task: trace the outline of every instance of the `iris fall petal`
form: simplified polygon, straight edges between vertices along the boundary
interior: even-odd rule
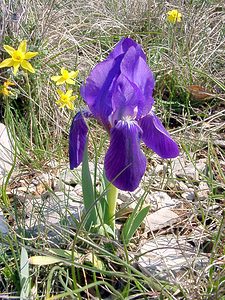
[[[143,134],[142,139],[146,145],[146,146],[150,148],[160,156],[160,157],[165,158],[173,158],[178,156],[179,154],[179,150],[177,145],[166,130],[157,116],[156,116],[151,112],[150,114],[144,117],[140,120],[139,124],[143,131]]]
[[[140,139],[142,132],[138,124],[134,121],[119,121],[116,126],[112,128],[110,135],[110,145],[105,157],[105,170],[107,179],[115,185],[118,189],[129,191],[133,191],[137,188],[144,173],[146,168],[146,159],[143,153],[140,148]]]

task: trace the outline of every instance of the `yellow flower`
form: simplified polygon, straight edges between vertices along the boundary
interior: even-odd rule
[[[71,89],[69,90],[65,93],[61,90],[57,90],[58,95],[60,96],[59,100],[56,101],[56,104],[61,108],[65,107],[65,106],[72,110],[74,109],[74,105],[73,103],[75,99],[77,99],[78,96],[76,95],[77,96],[72,96],[72,92],[73,92]]]
[[[181,22],[181,19],[182,15],[178,10],[174,9],[175,10],[168,11],[167,14],[167,19],[169,22],[174,24],[178,22]]]
[[[0,92],[1,93],[6,96],[9,96],[10,94],[14,94],[10,91],[9,86],[13,86],[16,85],[8,80],[4,82],[2,88]]]
[[[3,46],[5,50],[11,57],[4,60],[0,63],[0,68],[9,67],[13,67],[14,69],[13,73],[16,75],[20,66],[24,69],[27,70],[32,73],[35,73],[35,71],[32,66],[27,60],[28,60],[34,57],[39,53],[37,52],[26,52],[27,44],[27,42],[25,40],[21,42],[17,50],[12,47],[8,45],[5,45]]]
[[[75,79],[77,77],[79,70],[70,72],[64,68],[61,68],[61,75],[56,76],[52,76],[51,79],[52,80],[56,82],[56,85],[60,85],[65,83],[73,85],[75,84],[75,81],[72,79]]]

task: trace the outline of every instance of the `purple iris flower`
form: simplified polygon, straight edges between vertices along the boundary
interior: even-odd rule
[[[179,150],[177,145],[169,135],[156,115],[152,111],[154,100],[152,96],[155,82],[151,71],[147,64],[145,55],[140,45],[129,38],[123,38],[105,60],[94,67],[85,83],[81,88],[81,94],[89,108],[89,112],[80,112],[74,117],[70,131],[69,138],[69,147],[70,165],[71,169],[76,168],[82,161],[88,130],[84,117],[88,117],[92,116],[98,120],[110,134],[110,144],[106,154],[104,163],[106,178],[118,188],[122,190],[131,191],[135,190],[138,186],[146,168],[146,158],[140,147],[141,140],[156,153],[163,158],[173,158],[179,155]]]

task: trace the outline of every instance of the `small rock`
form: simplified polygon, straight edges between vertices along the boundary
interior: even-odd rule
[[[29,217],[26,221],[28,227],[36,226],[38,224],[49,224],[47,225],[55,224],[59,224],[61,220],[66,220],[70,222],[72,216],[78,220],[80,218],[80,214],[83,208],[83,205],[80,198],[77,194],[72,191],[66,193],[61,192],[51,193],[47,192],[43,194],[41,198],[30,199],[27,207],[32,210],[26,212]]]
[[[80,183],[79,173],[78,175],[77,170],[73,170],[75,171],[69,169],[69,168],[66,169],[60,172],[59,179],[61,183],[61,184],[72,185],[76,185],[79,181]]]
[[[166,207],[164,207],[153,213],[148,215],[145,220],[145,232],[149,232],[159,230],[168,226],[170,226],[175,223],[176,223],[179,218],[179,216],[174,212],[168,208]]]
[[[160,236],[144,244],[140,250],[143,255],[140,258],[138,263],[142,270],[150,274],[154,274],[161,278],[168,279],[168,277],[173,278],[182,275],[179,273],[183,273],[188,269],[192,270],[194,269],[198,270],[203,268],[208,262],[208,258],[205,256],[199,253],[199,249],[196,249],[183,238],[179,237],[179,240],[172,235],[168,235],[166,236]]]
[[[189,192],[189,188],[183,181],[179,181],[178,183],[178,187],[181,191],[188,192]]]
[[[210,193],[208,185],[206,182],[202,181],[199,184],[198,190],[196,192],[197,198],[202,201],[203,200],[204,200],[208,199],[209,191]]]
[[[206,166],[206,159],[199,159],[199,160],[195,162],[191,162],[185,161],[186,160],[182,157],[178,157],[180,158],[175,158],[172,162],[171,167],[173,174],[175,174],[178,178],[182,178],[186,179],[187,178],[190,180],[194,180],[198,181],[199,179],[199,175],[205,170]]]
[[[189,192],[185,192],[181,194],[182,197],[187,200],[192,201],[195,199],[195,192],[193,191],[187,191]]]
[[[9,136],[6,128],[4,124],[0,123],[0,184],[2,184],[3,179],[7,174],[12,167],[13,163],[13,149],[11,140]]]
[[[147,195],[146,200],[146,202],[150,204],[152,209],[154,209],[154,210],[166,207],[172,207],[176,205],[179,201],[176,199],[171,198],[167,193],[163,192],[159,191],[161,192],[155,192]]]
[[[0,210],[0,233],[4,235],[8,233],[9,230],[8,229],[7,223],[4,216],[3,212]]]

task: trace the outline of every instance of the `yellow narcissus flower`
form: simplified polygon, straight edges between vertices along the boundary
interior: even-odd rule
[[[175,10],[168,11],[167,14],[167,19],[169,22],[174,24],[178,22],[181,22],[181,19],[182,15],[178,10],[174,9]]]
[[[16,85],[8,80],[4,82],[2,87],[0,91],[0,93],[1,93],[6,96],[9,96],[10,94],[12,95],[13,93],[9,90],[9,86],[13,86]]]
[[[56,76],[52,76],[51,79],[52,80],[56,82],[56,85],[60,85],[65,83],[73,85],[75,84],[75,81],[72,79],[75,79],[77,76],[79,71],[78,70],[76,71],[72,71],[70,72],[64,68],[62,68],[61,71],[61,75]]]
[[[59,100],[56,101],[56,104],[61,108],[65,107],[65,106],[72,110],[74,110],[74,105],[73,103],[78,96],[76,95],[77,96],[72,96],[72,94],[73,90],[69,90],[65,93],[61,90],[57,90],[58,95],[60,96]]]
[[[26,52],[27,44],[27,42],[25,40],[21,42],[17,50],[12,47],[8,45],[4,45],[3,47],[5,50],[11,57],[4,60],[0,63],[0,68],[9,67],[13,67],[14,69],[13,74],[16,75],[20,66],[24,69],[27,70],[32,73],[35,73],[35,71],[31,64],[26,60],[28,60],[34,57],[39,53],[37,52]]]

